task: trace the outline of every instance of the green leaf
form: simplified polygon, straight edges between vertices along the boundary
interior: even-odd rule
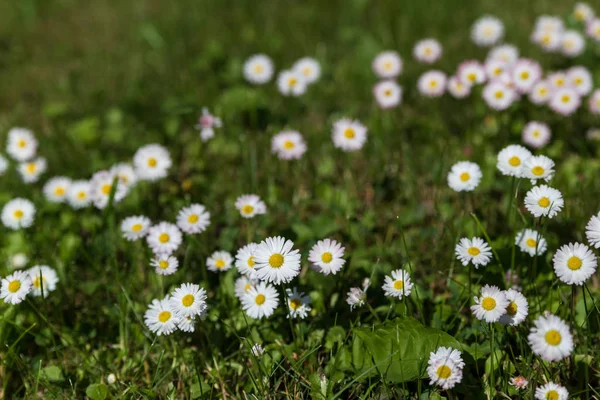
[[[64,380],[64,377],[60,368],[56,366],[52,365],[53,366],[48,366],[43,369],[43,373],[48,380],[52,382],[59,382]]]
[[[88,386],[86,390],[86,394],[90,399],[95,400],[104,400],[107,396],[108,390],[106,386],[106,385],[99,383],[101,384],[92,384]]]

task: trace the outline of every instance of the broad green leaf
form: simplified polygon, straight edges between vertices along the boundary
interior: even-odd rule
[[[95,400],[103,400],[106,398],[108,391],[107,387],[103,384],[99,383],[101,384],[92,384],[88,386],[86,390],[86,394],[90,399]]]
[[[60,368],[56,366],[52,365],[53,366],[48,366],[43,369],[43,373],[48,380],[52,382],[56,382],[63,381],[64,377]]]

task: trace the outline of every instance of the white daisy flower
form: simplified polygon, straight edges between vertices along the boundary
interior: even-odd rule
[[[402,98],[402,87],[395,82],[391,80],[382,81],[374,85],[373,90],[373,94],[377,103],[382,109],[386,109],[391,108],[398,106],[401,102]]]
[[[568,30],[562,36],[560,45],[562,54],[568,57],[575,57],[583,53],[585,46],[585,40],[582,35],[578,32],[574,30]]]
[[[410,276],[408,272],[402,269],[398,269],[391,272],[391,276],[385,276],[385,280],[382,288],[384,291],[386,296],[395,297],[401,299],[405,296],[409,296],[413,287],[413,283],[411,281]]]
[[[561,18],[554,16],[542,15],[537,18],[534,28],[534,31],[549,31],[561,33],[564,31],[564,26],[563,22]]]
[[[587,239],[591,246],[595,248],[600,248],[600,214],[592,216],[590,220],[586,226],[586,235]]]
[[[236,258],[235,265],[240,273],[249,277],[253,279],[255,272],[255,264],[253,255],[254,251],[258,245],[255,243],[250,243],[245,246],[239,249],[236,254]]]
[[[299,60],[293,65],[292,70],[301,75],[306,83],[307,84],[311,84],[315,82],[319,79],[321,74],[321,70],[320,65],[318,61],[310,57],[306,57]]]
[[[594,18],[595,14],[594,10],[586,3],[581,2],[576,4],[574,8],[573,15],[577,21],[584,22],[586,22]]]
[[[286,294],[288,306],[288,318],[298,318],[302,319],[306,318],[308,314],[312,309],[310,305],[311,301],[310,296],[305,296],[303,292],[298,292],[296,286],[292,289],[294,290],[286,289]]]
[[[484,65],[485,74],[490,80],[497,79],[508,73],[510,70],[511,66],[505,62],[500,60],[494,59],[487,59]]]
[[[541,80],[534,84],[530,91],[528,95],[531,102],[537,105],[545,104],[549,101],[552,96],[553,92],[553,88],[547,80]]]
[[[121,224],[121,230],[124,238],[129,241],[134,241],[145,237],[148,233],[151,223],[150,219],[148,217],[139,215],[141,216],[136,216],[128,217],[123,220]]]
[[[272,60],[266,55],[262,54],[258,54],[252,56],[245,61],[243,69],[244,78],[249,82],[256,85],[264,84],[270,81],[274,73],[274,66]]]
[[[169,299],[169,304],[179,318],[198,316],[202,315],[207,308],[206,299],[207,298],[206,291],[197,284],[185,283],[172,292]]]
[[[593,89],[593,81],[592,76],[590,72],[587,68],[580,66],[575,66],[570,68],[567,72],[567,79],[579,95],[582,96],[588,95]]]
[[[270,237],[258,244],[253,253],[255,265],[255,277],[261,280],[272,282],[277,285],[282,283],[286,283],[290,281],[299,274],[301,265],[301,256],[298,250],[292,250],[293,242],[282,237]]]
[[[70,178],[62,177],[55,177],[48,180],[44,186],[43,191],[44,195],[49,202],[56,203],[61,203],[66,201],[68,192],[70,188],[71,182]]]
[[[139,148],[134,155],[133,162],[136,174],[139,180],[155,181],[167,176],[168,170],[172,165],[172,161],[168,150],[164,147],[158,144],[149,144]]]
[[[300,96],[306,92],[307,87],[307,83],[304,78],[301,74],[295,71],[289,70],[285,70],[279,73],[277,80],[277,84],[279,92],[285,96],[292,96],[296,97]]]
[[[546,216],[550,218],[554,217],[557,213],[561,211],[564,205],[564,201],[561,192],[556,189],[549,187],[546,185],[534,186],[530,191],[527,192],[524,201],[525,207],[536,217]]]
[[[597,90],[594,90],[589,98],[589,109],[592,114],[600,114],[600,89],[595,89]]]
[[[353,151],[360,150],[364,145],[367,140],[367,128],[357,120],[352,120],[347,118],[343,118],[335,122],[333,125],[332,139],[335,147],[343,150],[344,151]]]
[[[7,138],[7,145],[6,152],[14,159],[21,162],[25,162],[35,157],[38,145],[38,141],[30,130],[16,127],[9,130]]]
[[[34,221],[36,209],[32,202],[26,199],[20,198],[15,198],[4,205],[1,215],[1,219],[4,226],[13,230],[30,227]]]
[[[501,61],[509,65],[514,64],[517,60],[519,56],[519,51],[517,47],[513,45],[509,44],[505,44],[494,47],[490,50],[488,54],[488,59],[497,60]]]
[[[196,203],[184,208],[180,210],[177,216],[177,225],[184,233],[191,234],[196,234],[204,232],[210,224],[211,213],[202,205]]]
[[[200,136],[202,141],[205,142],[213,138],[215,134],[214,129],[222,127],[222,122],[220,118],[213,115],[209,112],[208,108],[204,107],[202,110],[202,115],[201,115],[197,124],[195,127],[196,129],[200,130]]]
[[[518,376],[514,377],[511,377],[509,383],[517,389],[524,389],[528,386],[529,381],[522,376]]]
[[[582,285],[595,273],[597,266],[597,259],[593,252],[586,245],[578,243],[564,245],[554,254],[553,261],[554,270],[558,278],[563,282],[570,285]]]
[[[26,254],[22,253],[16,253],[10,258],[9,267],[13,269],[18,269],[23,268],[28,264],[29,260]]]
[[[475,163],[466,161],[462,161],[453,165],[448,175],[447,180],[448,184],[453,190],[458,192],[465,191],[473,191],[479,184],[482,177],[482,173],[480,167]]]
[[[254,194],[246,194],[238,197],[235,203],[235,206],[238,210],[243,218],[252,218],[257,215],[261,215],[265,214],[267,209],[265,203],[261,200],[259,196]]]
[[[207,258],[206,264],[209,271],[217,272],[221,272],[229,270],[232,266],[233,259],[230,253],[225,251],[216,251],[211,254],[211,256]]]
[[[307,149],[305,142],[301,134],[296,131],[283,131],[272,137],[272,153],[276,154],[279,158],[283,160],[300,159]]]
[[[146,239],[149,246],[155,254],[162,253],[172,253],[178,248],[182,241],[182,233],[177,227],[177,226],[168,222],[161,222],[149,228]]]
[[[474,60],[469,60],[462,62],[458,68],[456,76],[466,85],[471,86],[484,83],[486,80],[486,73],[484,68],[478,61]]]
[[[420,94],[426,97],[439,97],[443,95],[446,87],[446,76],[443,72],[436,70],[432,70],[424,73],[419,77],[417,85]]]
[[[1,280],[0,294],[0,298],[4,299],[4,303],[17,304],[23,301],[28,293],[31,291],[32,285],[30,275],[25,271],[15,271],[14,273]]]
[[[600,19],[596,18],[589,20],[586,26],[586,34],[596,42],[600,42]]]
[[[546,78],[553,88],[556,89],[564,88],[569,86],[569,81],[566,72],[560,71],[556,72],[555,72],[548,74],[547,78]]]
[[[569,395],[567,389],[559,385],[552,382],[549,382],[544,385],[536,389],[535,394],[535,399],[540,400],[567,400]]]
[[[184,318],[179,318],[177,321],[177,328],[182,331],[185,332],[190,333],[195,331],[195,325],[196,321],[195,317],[189,316]]]
[[[547,316],[539,316],[534,322],[534,327],[532,327],[528,336],[528,341],[534,353],[539,356],[544,360],[549,362],[561,360],[569,356],[573,350],[573,337],[567,324],[561,319],[554,315],[550,314]]]
[[[459,80],[456,76],[453,76],[448,79],[447,85],[447,89],[450,94],[455,98],[460,99],[464,98],[470,95],[471,91],[470,86],[466,85]]]
[[[372,68],[375,73],[379,78],[386,79],[392,79],[397,77],[401,74],[403,65],[402,59],[398,53],[394,51],[386,51],[378,54],[375,58],[372,63]]]
[[[254,357],[258,358],[263,355],[265,351],[263,347],[258,343],[256,343],[252,346],[251,351],[254,356]]]
[[[260,282],[249,289],[242,299],[242,303],[243,309],[251,318],[260,319],[264,317],[269,317],[273,314],[279,303],[277,291],[274,286],[265,282]]]
[[[482,96],[487,105],[491,108],[499,111],[507,109],[517,98],[517,95],[514,90],[497,80],[496,80],[489,83],[484,86]]]
[[[581,98],[574,89],[569,87],[564,87],[566,88],[557,89],[553,94],[549,102],[549,107],[555,112],[564,116],[568,116],[574,113],[578,109],[581,104]]]
[[[488,264],[492,257],[491,247],[482,239],[474,236],[472,239],[462,238],[455,247],[455,254],[464,267],[471,263],[477,268],[480,266],[484,266]]]
[[[507,298],[505,293],[495,286],[485,285],[481,290],[481,297],[474,297],[475,305],[471,306],[471,310],[478,320],[484,320],[489,323],[498,322],[501,317],[508,311],[506,310],[510,303]]]
[[[89,182],[84,180],[75,180],[77,181],[72,181],[67,194],[67,201],[71,207],[75,209],[79,209],[87,207],[91,204],[91,198],[90,194],[91,186]]]
[[[417,42],[413,49],[413,55],[416,60],[423,63],[430,64],[434,63],[441,57],[442,53],[442,46],[437,40],[429,38],[430,39],[424,39]]]
[[[461,382],[463,374],[463,369],[465,364],[461,356],[461,352],[455,349],[448,347],[439,347],[435,352],[431,352],[428,362],[427,372],[431,380],[430,384],[438,386],[445,390],[453,388],[457,384]]]
[[[150,262],[150,266],[154,267],[157,274],[165,276],[174,274],[178,270],[179,264],[177,258],[168,253],[159,253],[152,258]]]
[[[506,313],[502,315],[499,321],[501,324],[506,325],[517,326],[523,322],[528,315],[529,308],[527,299],[525,297],[521,292],[513,289],[507,289],[504,293],[509,303],[506,309]]]
[[[167,296],[162,300],[154,299],[147,310],[144,315],[144,320],[146,325],[150,330],[158,335],[168,335],[175,331],[179,320],[169,302],[169,297]]]
[[[348,293],[347,291],[347,297],[346,301],[350,306],[351,311],[356,307],[360,307],[365,303],[366,299],[366,292],[357,287],[352,287]]]
[[[531,147],[536,149],[541,148],[545,146],[550,142],[551,136],[551,132],[549,127],[544,123],[536,121],[529,121],[524,127],[522,134],[522,138],[523,142]]]
[[[248,293],[250,289],[254,287],[259,282],[258,280],[250,279],[246,276],[242,276],[237,278],[235,282],[235,294],[237,298],[241,301],[244,296]]]
[[[115,176],[119,178],[121,183],[128,188],[134,186],[137,182],[138,178],[132,165],[127,163],[119,163],[111,166],[110,172]]]
[[[542,69],[538,62],[525,58],[517,60],[512,70],[511,77],[517,91],[521,93],[526,93],[530,92],[532,88],[542,77]]]
[[[47,297],[49,293],[55,290],[59,279],[55,270],[49,266],[43,265],[36,265],[26,271],[29,274],[32,286],[31,289],[31,294],[34,296],[42,296],[42,290],[44,297]]]
[[[0,176],[1,176],[5,173],[9,166],[8,161],[4,156],[0,154]]]
[[[538,180],[545,180],[546,182],[552,179],[554,172],[554,168],[555,164],[553,160],[543,155],[539,155],[537,156],[532,156],[527,159],[523,162],[522,169],[522,176],[526,178],[531,180],[532,184],[536,184]]]
[[[123,185],[116,175],[108,171],[99,171],[93,175],[90,181],[90,197],[95,206],[99,209],[103,209],[108,205],[113,188],[114,187],[113,205],[124,199],[128,192],[127,186]]]
[[[547,31],[537,30],[533,32],[531,37],[531,41],[537,44],[546,52],[555,52],[560,50],[561,46],[562,32],[552,31]]]
[[[28,183],[33,183],[38,181],[41,174],[45,172],[47,168],[47,164],[46,159],[42,157],[39,157],[35,159],[27,162],[20,163],[18,167],[18,171],[22,178],[23,182]]]
[[[497,159],[497,168],[503,175],[507,176],[522,177],[522,166],[525,161],[529,159],[532,155],[530,151],[524,147],[519,145],[510,145],[499,151]]]
[[[524,229],[517,233],[515,240],[515,244],[519,247],[522,252],[527,253],[532,257],[536,256],[536,251],[538,256],[544,254],[547,249],[547,244],[546,240],[542,237],[540,233],[534,230],[530,229]]]
[[[341,244],[334,240],[328,238],[323,240],[319,240],[311,249],[309,253],[308,259],[313,265],[317,271],[326,275],[332,274],[334,275],[338,273],[347,261],[343,259],[345,249]]]
[[[491,16],[484,16],[477,20],[472,27],[471,32],[471,40],[477,45],[481,47],[489,47],[499,42],[502,38],[504,34],[504,25],[498,18]]]

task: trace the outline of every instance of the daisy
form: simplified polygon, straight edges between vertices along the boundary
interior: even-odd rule
[[[299,60],[293,65],[292,70],[301,75],[306,83],[307,84],[311,84],[315,82],[319,79],[321,72],[320,65],[318,61],[312,58],[307,57]]]
[[[554,92],[551,98],[549,103],[549,107],[557,113],[564,116],[568,116],[575,112],[581,103],[581,98],[574,89],[568,87],[564,87],[566,88],[559,89]]]
[[[283,131],[272,137],[272,153],[276,154],[279,158],[283,160],[300,159],[307,149],[305,142],[301,134],[296,131]]]
[[[492,81],[485,86],[483,90],[482,96],[488,106],[493,109],[499,111],[507,109],[512,103],[516,100],[517,96],[513,89],[498,81]]]
[[[67,194],[67,202],[75,209],[80,209],[88,206],[91,204],[91,200],[90,191],[91,187],[89,182],[84,180],[78,180],[72,181]]]
[[[155,267],[155,271],[157,274],[165,276],[174,274],[177,270],[179,265],[177,258],[173,256],[168,253],[159,253],[154,256],[151,261],[149,266]]]
[[[409,296],[411,292],[413,285],[411,281],[410,276],[408,272],[402,269],[398,269],[391,272],[391,277],[386,275],[385,281],[382,287],[384,291],[386,296],[395,297],[401,300],[403,296]]]
[[[482,173],[480,167],[475,163],[466,161],[462,161],[453,165],[448,175],[447,180],[448,184],[453,190],[458,192],[465,191],[473,191],[479,184],[482,177]]]
[[[15,198],[4,205],[1,215],[1,219],[4,226],[13,230],[30,227],[33,224],[36,210],[32,202],[26,199],[20,198]]]
[[[262,215],[266,213],[266,207],[265,203],[261,200],[259,196],[254,194],[248,194],[246,195],[242,195],[236,199],[235,206],[238,210],[243,218],[251,218],[257,215]]]
[[[117,203],[124,199],[128,192],[127,186],[123,185],[116,175],[108,171],[104,170],[95,173],[90,180],[90,197],[95,206],[99,209],[104,209],[108,204],[111,197],[111,194],[114,189],[113,204]]]
[[[455,76],[453,76],[448,79],[447,85],[447,89],[450,94],[455,98],[460,99],[464,98],[470,95],[471,90],[470,86],[464,84]]]
[[[537,388],[535,392],[535,399],[540,400],[567,400],[569,395],[567,389],[559,385],[552,382],[549,382],[542,386]]]
[[[44,265],[37,265],[26,271],[29,275],[32,284],[31,293],[34,296],[42,296],[42,291],[44,298],[48,296],[49,292],[54,291],[59,280],[56,271],[52,268],[48,266]]]
[[[578,32],[573,30],[569,30],[564,33],[561,39],[561,43],[560,45],[562,54],[568,57],[575,57],[583,53],[585,46],[585,41],[582,35]]]
[[[27,162],[20,163],[18,167],[18,171],[22,178],[25,183],[33,183],[38,181],[41,174],[45,172],[47,168],[47,164],[46,159],[42,157],[39,157],[35,159]]]
[[[128,217],[123,220],[121,224],[121,231],[125,239],[129,241],[134,241],[145,237],[148,233],[151,223],[150,219],[148,217],[139,215],[141,216],[136,216]]]
[[[593,18],[595,14],[593,9],[586,3],[580,3],[576,3],[576,4],[574,8],[573,15],[577,21],[584,22],[588,21]]]
[[[347,297],[346,301],[350,306],[351,311],[356,307],[360,307],[365,303],[366,299],[366,293],[358,287],[352,287],[348,293],[347,291]]]
[[[149,144],[139,148],[134,155],[133,162],[136,174],[140,180],[156,181],[167,176],[168,170],[172,165],[172,161],[168,151],[166,148],[158,144]]]
[[[471,263],[477,268],[480,266],[484,266],[488,264],[492,257],[491,247],[482,239],[474,236],[472,239],[462,238],[456,246],[455,249],[455,254],[464,267]]]
[[[200,130],[200,136],[202,141],[205,142],[209,140],[215,136],[214,128],[219,128],[222,126],[222,122],[220,118],[213,115],[209,112],[208,108],[204,107],[202,110],[202,115],[201,115],[197,124],[195,127],[196,129]]]
[[[295,71],[289,70],[283,70],[279,75],[277,80],[277,84],[279,92],[285,96],[290,96],[298,97],[306,92],[307,84],[302,74]]]
[[[532,156],[527,159],[523,162],[522,169],[522,176],[531,180],[532,184],[536,184],[538,180],[544,179],[546,182],[552,179],[554,172],[554,168],[555,164],[553,160],[543,155],[538,156]]]
[[[556,189],[549,187],[546,185],[534,186],[530,191],[527,192],[524,200],[525,208],[536,217],[546,216],[550,218],[554,217],[557,213],[561,211],[564,205],[564,201],[561,192]]]
[[[355,151],[361,149],[364,145],[367,139],[367,128],[357,120],[352,120],[344,117],[343,119],[336,121],[333,125],[332,139],[335,147],[347,151]]]
[[[592,91],[593,87],[593,82],[592,77],[590,72],[587,68],[579,66],[571,67],[567,72],[567,79],[571,84],[577,93],[581,96],[588,95]]]
[[[4,156],[0,154],[0,176],[4,174],[8,168],[8,161]]]
[[[206,298],[207,298],[206,291],[198,285],[189,283],[185,283],[173,291],[169,299],[169,304],[179,318],[198,316],[202,314],[207,309]]]
[[[522,376],[518,376],[514,377],[511,377],[510,381],[509,383],[517,389],[517,390],[526,388],[529,382],[529,381]]]
[[[597,42],[600,42],[600,19],[596,18],[594,18],[589,21],[588,22],[586,26],[586,34],[591,38]]]
[[[176,317],[175,313],[169,302],[169,297],[167,296],[162,300],[154,299],[147,310],[144,315],[144,320],[146,325],[150,330],[158,335],[168,335],[175,331],[177,327],[178,317]]]
[[[586,226],[586,235],[587,239],[591,246],[596,248],[600,248],[600,212],[598,215],[592,216],[590,220]]]
[[[472,27],[471,32],[471,38],[475,44],[481,47],[488,47],[493,45],[500,41],[504,34],[504,25],[498,18],[491,16],[484,16],[477,20]]]
[[[496,286],[485,285],[481,290],[481,297],[473,297],[476,304],[470,307],[477,319],[484,320],[489,323],[498,322],[501,317],[507,312],[507,307],[509,307],[510,303],[506,296],[505,292],[502,291]]]
[[[43,188],[43,193],[47,200],[53,203],[61,203],[66,201],[68,192],[70,188],[71,182],[70,178],[62,177],[54,177],[47,181]]]
[[[402,87],[392,80],[388,80],[377,83],[373,88],[373,94],[377,103],[381,108],[385,109],[392,108],[397,106],[401,103],[402,97]]]
[[[522,138],[523,142],[531,147],[536,149],[541,148],[545,146],[550,142],[551,136],[551,132],[548,126],[544,123],[536,121],[529,121],[524,127],[522,134]]]
[[[16,127],[9,130],[7,139],[7,145],[6,152],[14,159],[21,162],[25,162],[35,157],[38,145],[36,138],[30,130]]]
[[[537,30],[533,32],[531,37],[531,41],[539,45],[544,51],[549,52],[554,52],[559,50],[561,46],[562,32]]]
[[[264,317],[269,317],[273,314],[279,303],[278,295],[275,287],[265,282],[261,282],[249,289],[242,299],[242,303],[243,309],[251,318],[260,319]]]
[[[431,70],[424,73],[420,76],[417,84],[420,94],[426,97],[439,97],[443,95],[445,90],[446,84],[446,76],[443,72],[435,70]]]
[[[13,269],[18,269],[23,268],[28,264],[29,260],[26,254],[22,253],[16,253],[10,258],[9,267]]]
[[[182,241],[182,233],[177,227],[177,226],[168,222],[161,222],[149,228],[146,239],[149,246],[155,254],[162,253],[173,253],[178,248]]]
[[[541,255],[545,253],[547,249],[547,244],[546,240],[542,237],[540,233],[534,230],[530,229],[525,229],[516,234],[515,243],[519,247],[522,252],[527,253],[533,258],[536,254]]]
[[[372,68],[375,73],[379,78],[386,79],[391,79],[395,78],[401,74],[403,65],[402,59],[398,53],[394,51],[386,51],[378,54],[375,58],[372,63]]]
[[[553,87],[551,86],[549,82],[545,80],[542,80],[535,83],[531,89],[528,95],[531,102],[537,105],[545,104],[549,101],[552,96]]]
[[[600,114],[600,89],[596,89],[591,95],[589,99],[589,109],[592,114]]]
[[[571,243],[558,249],[553,258],[554,270],[556,274],[561,281],[570,285],[583,285],[587,279],[591,277],[595,272],[597,267],[597,258],[590,249],[586,245],[578,243],[573,244]]]
[[[183,318],[179,318],[177,321],[177,328],[182,331],[185,332],[190,333],[195,331],[195,321],[196,323],[195,317],[188,316],[188,317]]]
[[[243,68],[243,74],[245,79],[249,82],[256,85],[264,84],[270,81],[274,73],[274,66],[272,60],[266,55],[262,54],[258,54],[252,56],[245,61]]]
[[[477,61],[473,60],[462,62],[457,71],[457,77],[466,85],[472,86],[479,84],[484,83],[486,79],[486,75],[484,67]]]
[[[509,44],[504,44],[492,48],[488,54],[488,59],[497,60],[501,61],[509,65],[514,64],[517,60],[519,56],[519,51],[517,47],[513,45]]]
[[[249,292],[249,290],[256,286],[259,280],[250,279],[246,276],[242,276],[237,278],[235,282],[235,289],[234,289],[236,297],[241,301],[244,296]]]
[[[503,175],[507,176],[522,177],[522,164],[532,156],[531,152],[523,146],[517,145],[510,145],[499,151],[497,159],[497,167]]]
[[[177,216],[177,225],[184,233],[191,234],[196,234],[204,232],[210,224],[210,220],[211,214],[203,205],[195,203],[180,210]]]
[[[522,58],[516,62],[512,71],[511,76],[517,91],[521,93],[529,93],[535,83],[541,79],[542,75],[542,70],[540,65],[536,61],[526,58]]]
[[[288,306],[288,318],[297,318],[304,319],[312,309],[310,305],[311,301],[310,296],[305,296],[303,292],[298,292],[294,286],[293,290],[286,288],[286,295]]]
[[[440,58],[442,54],[442,46],[437,40],[433,39],[424,39],[416,43],[413,50],[413,55],[416,60],[420,62],[428,64],[432,64]]]
[[[509,303],[506,309],[506,313],[502,315],[499,321],[501,324],[506,325],[516,326],[522,323],[526,318],[528,314],[528,301],[522,293],[516,290],[512,289],[507,289],[504,293]]]
[[[299,274],[300,270],[301,256],[298,250],[292,250],[293,242],[282,237],[270,237],[258,244],[253,253],[256,274],[254,275],[259,279],[264,280],[275,284],[286,283],[290,281]]]
[[[17,304],[23,301],[28,293],[31,291],[32,285],[30,275],[24,271],[15,271],[14,273],[1,280],[0,294],[0,298],[4,299],[4,303]]]
[[[573,349],[573,338],[567,324],[561,319],[554,315],[550,314],[547,316],[539,316],[534,322],[534,327],[532,327],[528,336],[528,341],[534,353],[539,356],[544,360],[549,362],[561,360],[569,356]]]
[[[334,275],[338,273],[347,261],[343,259],[345,249],[341,244],[334,240],[328,238],[323,240],[319,240],[311,249],[309,253],[308,259],[313,265],[317,271],[326,275],[332,274]]]
[[[232,267],[232,263],[233,259],[230,253],[225,251],[214,251],[211,256],[207,258],[206,264],[209,271],[218,272],[227,271]]]
[[[134,169],[132,165],[127,163],[119,163],[111,167],[110,172],[115,176],[119,178],[121,184],[129,188],[130,187],[136,184],[138,179]]]
[[[438,386],[445,390],[453,388],[457,384],[461,382],[463,374],[463,369],[465,364],[461,356],[461,352],[455,349],[448,347],[439,347],[435,352],[431,352],[428,362],[427,372],[431,380],[430,384]]]
[[[254,251],[258,245],[255,243],[250,243],[245,246],[239,249],[235,256],[236,258],[235,265],[238,270],[241,274],[245,275],[251,278],[254,276],[255,270],[255,264],[253,255]]]
[[[508,73],[510,66],[505,62],[500,60],[492,59],[487,59],[484,65],[485,75],[488,76],[490,80],[501,77],[504,74]]]
[[[537,18],[534,28],[534,31],[551,31],[555,32],[562,33],[564,29],[564,25],[562,19],[558,17],[545,15],[542,15]]]

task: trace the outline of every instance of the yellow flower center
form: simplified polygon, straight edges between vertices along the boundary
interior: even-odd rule
[[[388,97],[391,96],[392,92],[390,89],[386,89],[384,92],[384,96]]]
[[[244,291],[247,292],[252,288],[252,285],[249,283],[247,283],[244,288]]]
[[[147,162],[148,166],[151,167],[155,167],[157,164],[157,160],[155,158],[151,157],[147,160]]]
[[[545,173],[545,169],[543,167],[539,166],[536,166],[532,168],[531,171],[535,176],[540,176],[544,174]]]
[[[255,299],[255,303],[258,305],[261,305],[265,303],[266,299],[266,297],[262,294],[258,294]]]
[[[470,178],[470,174],[467,172],[463,172],[460,176],[460,180],[463,182],[467,182]]]
[[[550,205],[550,199],[549,201],[548,197],[543,197],[538,201],[538,205],[541,207],[546,208]]]
[[[570,96],[565,94],[561,97],[561,101],[564,103],[568,103],[570,100]]]
[[[329,252],[324,252],[321,257],[322,261],[326,263],[328,263],[332,261],[332,254]]]
[[[254,207],[251,205],[247,204],[242,207],[242,213],[245,214],[252,214],[254,210]]]
[[[33,285],[37,288],[41,288],[41,283],[43,281],[45,287],[46,278],[44,277],[42,277],[42,281],[41,282],[39,277],[40,276],[36,276],[32,282]]]
[[[555,390],[549,390],[546,394],[546,400],[557,400],[559,399],[559,395],[557,391]]]
[[[296,78],[290,78],[288,81],[288,83],[290,87],[294,87],[298,82]]]
[[[562,337],[560,333],[556,330],[549,330],[545,335],[545,339],[547,343],[553,346],[555,346],[561,343],[562,339]]]
[[[545,96],[547,93],[547,89],[545,88],[540,88],[538,92],[540,94],[538,95]]]
[[[161,233],[159,237],[159,241],[162,243],[166,243],[170,240],[170,236],[166,233]]]
[[[565,80],[562,78],[557,78],[555,81],[556,86],[563,86],[565,84]]]
[[[253,256],[250,256],[247,261],[247,265],[252,268],[253,266],[254,268],[255,263],[253,259]]]
[[[12,293],[13,293],[17,292],[20,288],[21,286],[21,282],[18,280],[14,280],[10,282],[8,286],[8,290]]]
[[[223,268],[225,265],[225,261],[221,259],[220,259],[215,262],[216,267],[219,269]]]
[[[263,70],[263,66],[259,64],[258,64],[254,66],[254,72],[257,73],[261,73]]]
[[[269,259],[269,263],[272,268],[279,268],[283,265],[284,259],[284,258],[281,254],[277,253],[273,254],[272,254]]]
[[[490,311],[496,308],[496,300],[490,297],[487,297],[483,299],[481,304],[483,308],[487,311]]]
[[[472,72],[468,74],[467,77],[469,81],[474,82],[476,79],[476,74]]]
[[[432,88],[436,88],[438,86],[438,82],[436,80],[432,80],[429,82],[429,86]]]
[[[402,290],[404,285],[402,280],[396,280],[393,286],[395,290]]]
[[[392,68],[392,63],[390,61],[386,61],[385,63],[384,61],[383,67],[384,65],[384,69],[389,70]]]
[[[54,194],[57,196],[64,196],[65,192],[65,189],[62,187],[57,187],[56,189],[55,187]]]
[[[568,268],[575,271],[575,270],[579,270],[582,266],[582,261],[579,257],[575,256],[573,256],[568,259],[567,264]]]
[[[523,71],[520,75],[522,79],[528,79],[530,75],[528,71]]]
[[[451,368],[446,365],[441,365],[437,370],[436,372],[438,376],[439,377],[443,379],[448,379],[451,375]]]
[[[86,198],[86,192],[82,191],[81,191],[77,194],[77,198],[81,200],[82,200]]]
[[[19,143],[17,143],[19,148],[23,148],[26,147],[26,143],[27,144],[25,140],[23,139],[22,139],[17,142]]]
[[[163,311],[159,314],[158,319],[159,321],[163,323],[167,322],[171,317],[171,313],[168,311]]]
[[[425,55],[430,55],[432,53],[432,49],[430,47],[426,47],[424,50]]]
[[[310,76],[311,74],[311,69],[309,67],[305,67],[302,71],[303,75],[306,76]]]
[[[302,306],[302,301],[299,299],[295,298],[295,299],[290,300],[290,307],[295,310]]]
[[[169,264],[166,260],[163,260],[159,261],[159,267],[162,269],[167,269],[169,265]]]
[[[349,139],[353,139],[355,137],[355,133],[354,129],[350,128],[346,128],[344,132],[344,136]]]
[[[134,224],[131,228],[132,231],[135,232],[139,232],[143,228],[142,224],[136,223],[138,224]]]
[[[186,294],[182,299],[181,301],[184,307],[189,307],[193,304],[195,299],[193,295],[191,294]]]
[[[509,164],[514,167],[516,167],[520,165],[521,163],[520,157],[514,156],[509,159]]]
[[[528,238],[526,241],[527,246],[532,247],[536,247],[537,243],[537,241],[536,240],[532,238]]]
[[[198,215],[194,214],[192,214],[188,216],[188,223],[192,223],[191,224],[198,222],[199,218]]]
[[[502,99],[504,96],[504,92],[499,90],[495,92],[495,98],[498,99]]]
[[[295,146],[294,142],[288,140],[283,143],[283,147],[288,150],[290,150],[294,148]]]
[[[22,218],[24,214],[22,210],[15,210],[13,214],[16,219],[20,219]]]
[[[30,174],[31,174],[35,173],[37,169],[37,165],[33,162],[26,164],[26,171]]]
[[[511,301],[507,308],[506,309],[507,314],[511,315],[512,316],[516,315],[517,311],[517,307],[516,303]]]
[[[583,84],[583,82],[582,78],[578,77],[574,79],[575,84],[577,85],[581,85],[582,82]]]
[[[540,136],[540,132],[537,130],[535,130],[532,134],[535,138],[536,136],[536,138]]]
[[[480,254],[480,249],[476,247],[471,247],[466,251],[472,256],[476,256]]]
[[[104,184],[101,189],[104,194],[106,195],[110,195],[111,190],[112,186],[111,184]]]

